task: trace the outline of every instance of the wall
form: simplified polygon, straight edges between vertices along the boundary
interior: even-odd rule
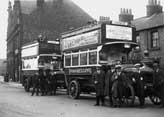
[[[161,27],[147,30],[141,31],[138,33],[140,37],[140,45],[142,53],[143,55],[144,50],[148,50],[149,52],[150,57],[153,58],[160,58],[160,63],[161,67],[163,67],[164,69],[164,27],[159,28]],[[159,33],[160,46],[159,49],[152,49],[151,46],[151,31],[155,29],[155,30],[157,29]]]
[[[4,75],[6,72],[6,60],[4,59],[5,60],[1,59],[0,60],[0,75]]]

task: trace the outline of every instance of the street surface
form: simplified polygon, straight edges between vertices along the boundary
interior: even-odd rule
[[[107,106],[103,107],[102,106],[98,107],[92,106],[95,104],[95,100],[94,96],[84,96],[77,100],[75,100],[68,98],[68,96],[61,92],[57,92],[57,96],[31,96],[31,93],[26,93],[23,88],[19,84],[11,83],[3,83],[1,80],[0,87],[0,117],[164,117],[164,109],[159,108],[159,106],[156,106],[152,105],[148,100],[144,108],[140,108],[136,106],[132,108],[112,108]]]

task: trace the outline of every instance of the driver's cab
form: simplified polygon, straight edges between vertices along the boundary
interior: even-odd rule
[[[42,55],[39,55],[38,64],[40,68],[46,69],[50,69],[52,71],[57,71],[61,70],[62,66],[62,64],[61,55],[55,55],[51,54],[53,55],[47,54],[48,55],[44,54],[40,54]]]
[[[100,65],[102,60],[105,63],[104,61],[106,61],[107,66],[108,65],[123,64],[129,64],[129,54],[132,49],[133,48],[137,46],[137,44],[132,42],[110,42],[112,43],[107,43],[102,46],[101,45],[101,50],[99,52]]]

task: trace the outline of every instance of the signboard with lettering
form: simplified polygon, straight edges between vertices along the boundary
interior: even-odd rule
[[[78,68],[74,69],[69,69],[69,74],[92,74],[92,69],[90,68]]]
[[[99,42],[99,30],[95,30],[95,31],[88,32],[83,34],[81,34],[74,36],[63,39],[61,43],[62,43],[62,50],[72,49],[73,48],[85,46],[89,45],[96,44]]]
[[[31,56],[38,55],[38,46],[37,45],[35,46],[22,49],[22,57],[26,57]]]
[[[106,38],[109,39],[115,39],[119,40],[132,41],[132,28],[131,27],[127,27],[123,26],[125,27],[121,26],[111,25],[106,25]]]

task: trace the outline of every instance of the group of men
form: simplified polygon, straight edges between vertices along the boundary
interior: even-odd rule
[[[32,95],[31,93],[32,97],[36,92],[37,97],[39,94],[40,92],[42,96],[44,95],[48,95],[50,92],[50,95],[55,95],[56,93],[56,81],[55,77],[51,74],[50,69],[46,69],[44,72],[41,68],[40,70],[39,68],[38,73],[36,73],[34,77],[32,83],[33,81],[33,86]]]
[[[104,66],[100,67],[97,67],[95,72],[93,74],[93,78],[95,86],[96,92],[96,102],[95,106],[99,106],[101,100],[101,103],[102,107],[105,103],[105,96],[109,96],[109,98],[110,106],[114,106],[113,102],[112,92],[113,93],[114,93],[113,95],[117,95],[119,99],[119,94],[121,94],[122,89],[121,84],[116,84],[118,85],[116,93],[111,91],[112,89],[112,85],[114,81],[120,79],[124,79],[122,78],[126,76],[122,73],[121,68],[121,66],[120,65],[116,65],[114,68],[114,69],[110,67],[106,68]],[[160,94],[161,103],[161,107],[164,107],[164,74],[162,70],[160,70],[159,65],[156,61],[153,65],[153,71],[154,69],[153,76],[153,80],[154,78],[153,85],[155,92],[159,92],[157,93]],[[142,90],[144,90],[143,88]]]
[[[93,74],[93,80],[95,85],[96,93],[96,102],[95,106],[99,106],[100,104],[100,100],[101,102],[102,107],[105,103],[105,97],[106,95],[110,97],[112,96],[109,95],[111,95],[110,92],[112,91],[110,91],[112,84],[111,86],[111,82],[110,78],[112,77],[112,71],[110,67],[106,68],[104,66],[100,67],[96,67],[96,70]],[[112,101],[111,97],[110,99],[110,101]]]

